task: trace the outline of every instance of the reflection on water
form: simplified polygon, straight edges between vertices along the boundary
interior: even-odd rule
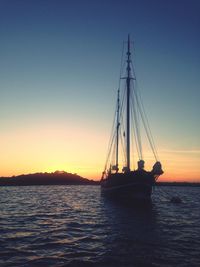
[[[100,186],[34,186],[30,187],[0,187],[0,194],[0,266],[92,266],[137,266],[200,266],[200,240],[199,236],[200,230],[200,215],[199,211],[200,197],[200,188],[168,187],[163,188],[166,194],[162,194],[156,189],[152,202],[147,205],[137,206],[130,203],[126,205],[101,196]],[[171,203],[167,197],[173,190],[182,197],[183,203],[176,205]]]
[[[105,199],[103,207],[104,207],[104,215],[109,226],[108,234],[106,240],[104,240],[106,245],[104,259],[109,262],[113,266],[142,266],[145,264],[151,266],[153,259],[155,245],[155,241],[158,240],[157,234],[156,223],[156,210],[152,204],[153,203],[137,206],[129,203],[128,206],[122,203],[117,203],[111,200]]]

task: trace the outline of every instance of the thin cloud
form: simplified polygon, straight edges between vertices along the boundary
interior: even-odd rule
[[[163,150],[162,150],[159,152],[170,153],[185,154],[200,154],[200,149],[194,150],[176,150],[170,149],[172,150],[165,149]]]

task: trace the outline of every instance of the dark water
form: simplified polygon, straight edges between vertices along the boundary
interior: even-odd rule
[[[178,266],[185,267],[200,266],[200,187],[164,187],[156,189],[151,205],[138,207],[116,203],[101,196],[99,186],[34,186],[30,187],[0,187],[0,266],[44,266],[98,266],[102,267],[123,266],[139,267],[148,266]],[[182,204],[174,204],[169,202],[170,196],[179,195],[182,200]]]

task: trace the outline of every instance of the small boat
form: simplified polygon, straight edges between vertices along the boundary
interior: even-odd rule
[[[111,135],[105,167],[101,179],[101,191],[106,195],[122,199],[148,200],[151,199],[152,188],[158,178],[163,172],[156,150],[145,111],[142,102],[141,95],[137,87],[137,83],[132,61],[131,56],[131,46],[130,37],[128,34],[127,49],[124,64],[123,63],[123,52],[121,66],[123,66],[120,73],[119,87],[117,91],[117,101],[112,132]],[[155,163],[150,171],[145,170],[142,145],[141,128],[142,124],[155,159]],[[137,153],[137,164],[135,164],[136,155]]]

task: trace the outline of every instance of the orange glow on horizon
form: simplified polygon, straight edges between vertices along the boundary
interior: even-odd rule
[[[90,125],[87,128],[79,122],[80,127],[70,122],[68,127],[62,123],[55,124],[47,123],[24,128],[9,132],[9,134],[0,133],[0,145],[2,153],[0,155],[1,166],[0,167],[0,176],[9,176],[39,172],[52,172],[59,170],[77,174],[85,178],[99,180],[101,176],[104,166],[106,153],[108,136],[105,135],[105,129],[98,128],[98,126]],[[185,151],[160,149],[159,153],[165,174],[159,178],[159,181],[175,181],[200,182],[200,150]],[[151,169],[154,162],[148,151],[146,154],[146,171]]]

